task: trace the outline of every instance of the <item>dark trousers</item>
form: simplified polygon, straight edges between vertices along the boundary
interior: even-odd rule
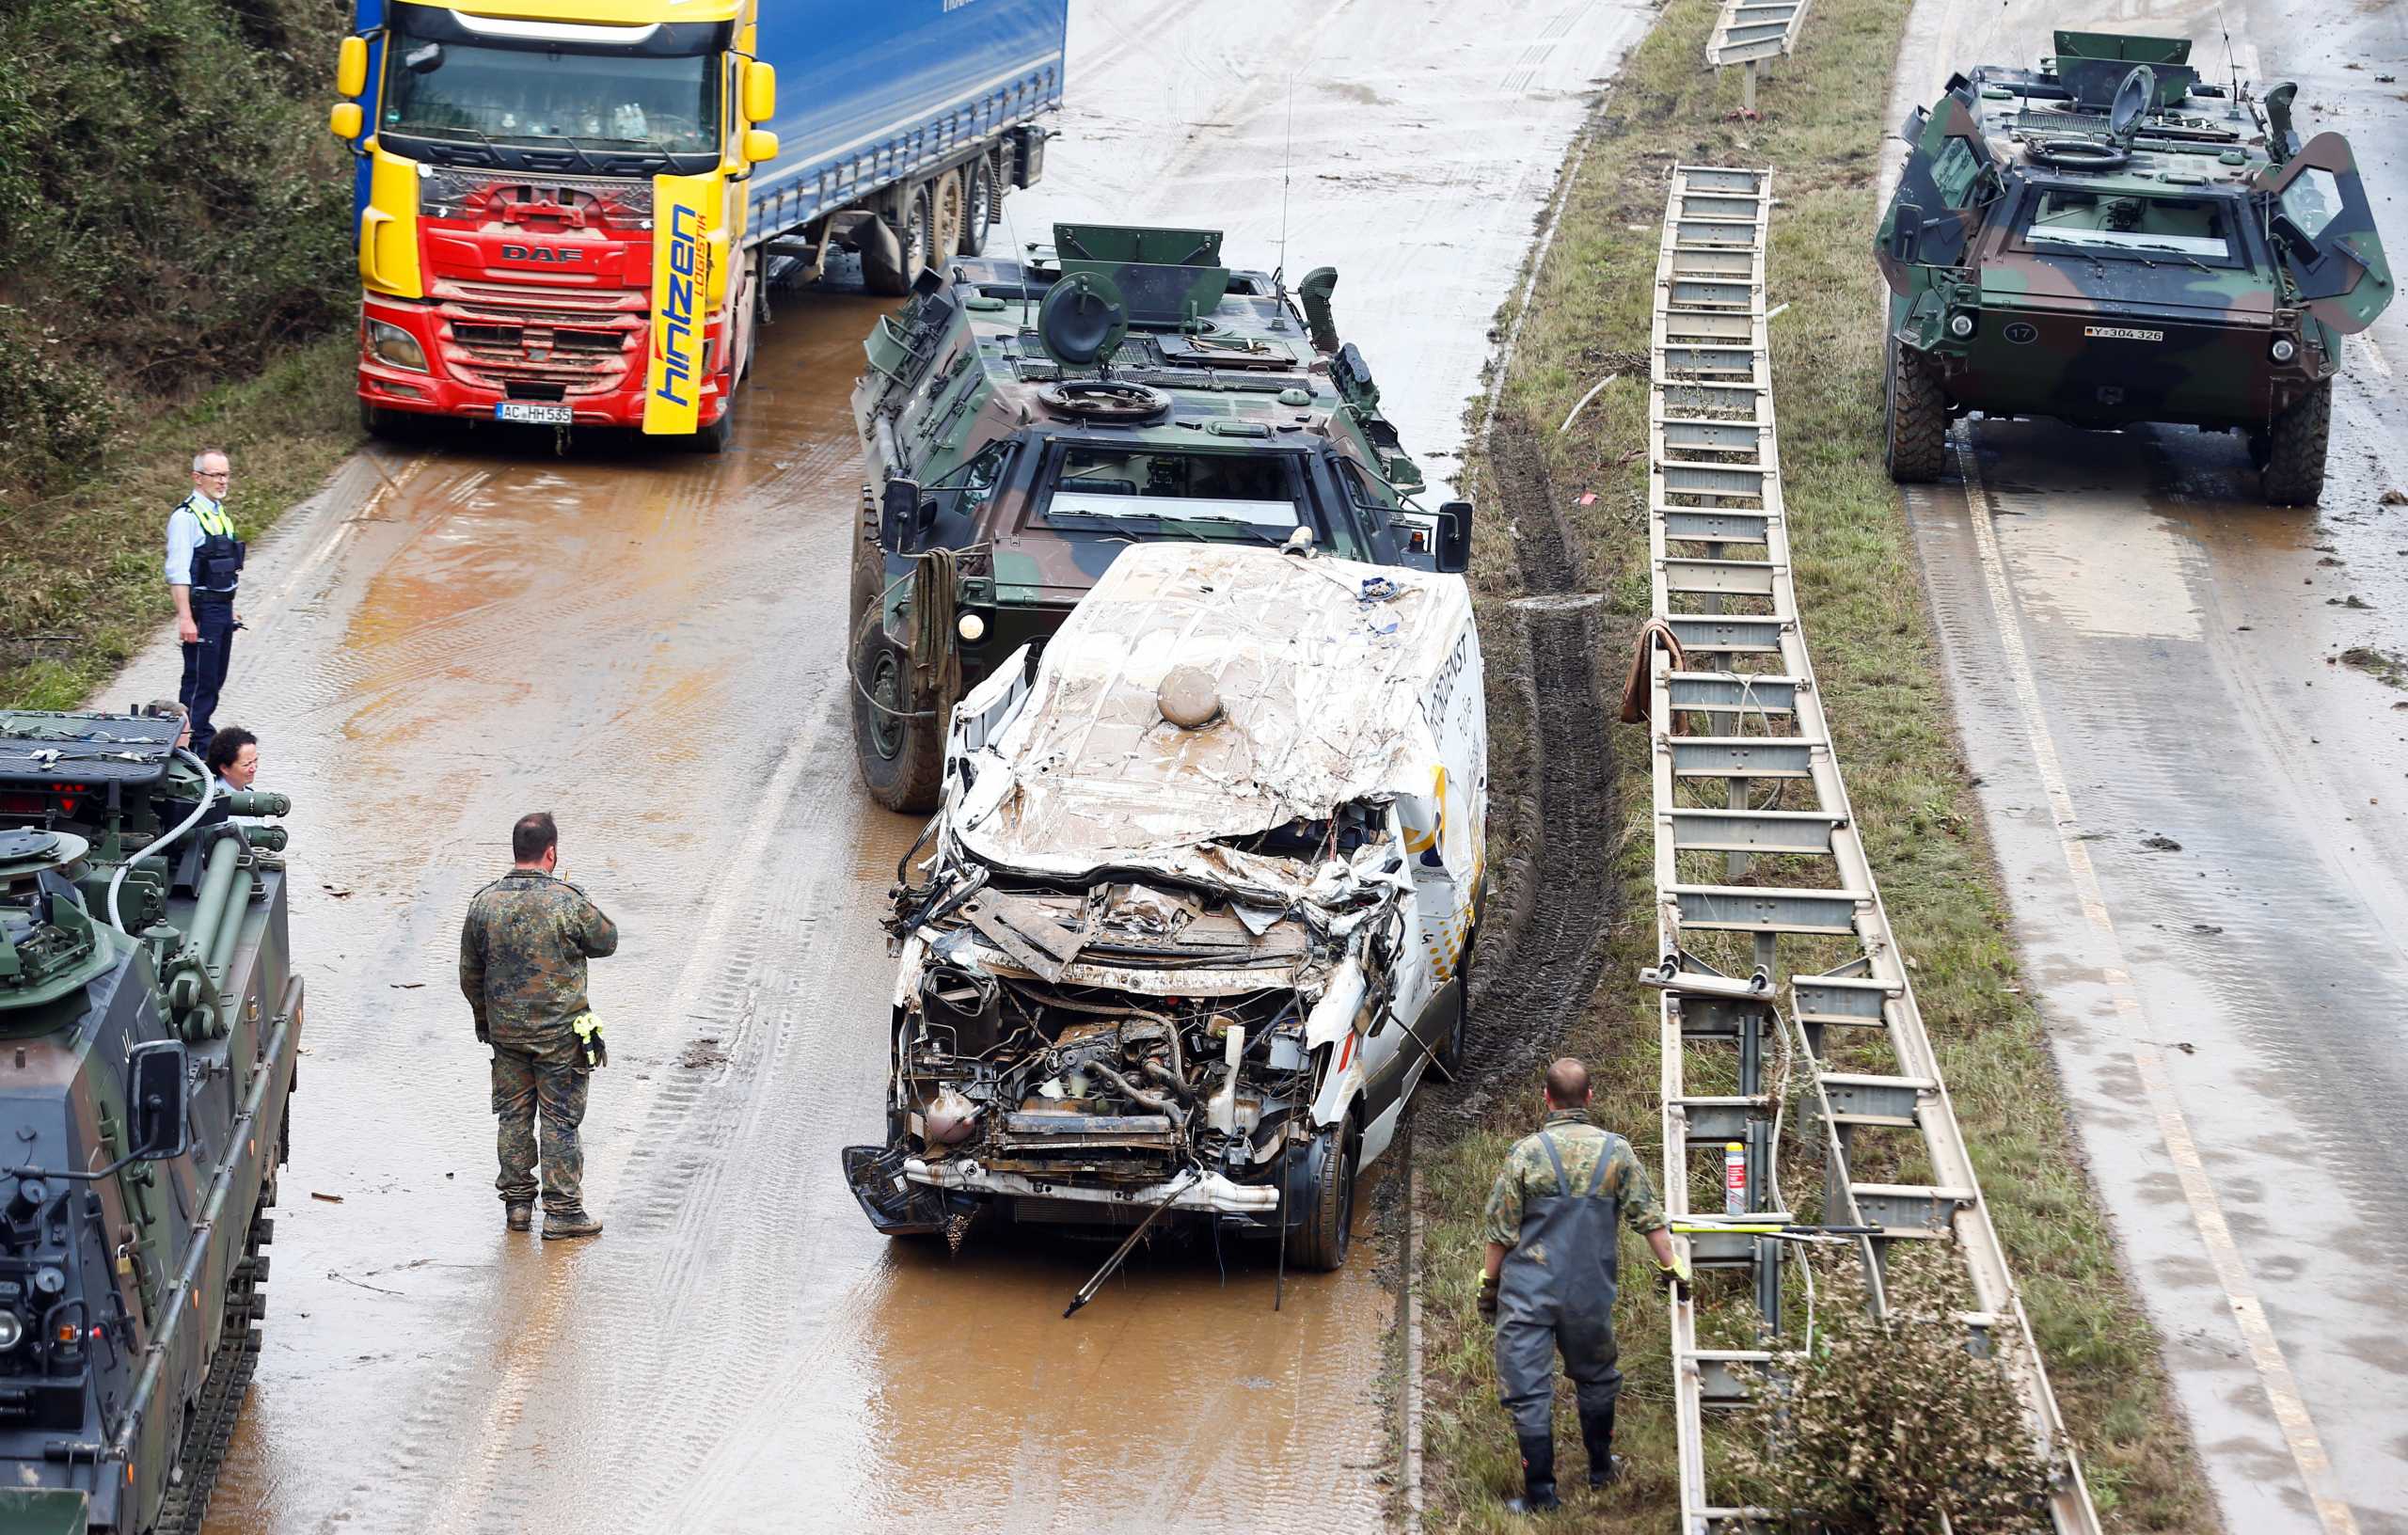
[[[198,641],[182,644],[182,671],[178,698],[185,707],[192,731],[191,751],[204,758],[214,731],[213,720],[228,672],[234,631],[234,615],[231,598],[217,600],[197,592],[191,597],[192,615],[198,632]]]

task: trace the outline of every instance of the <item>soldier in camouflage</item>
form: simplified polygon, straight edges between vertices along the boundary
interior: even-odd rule
[[[1589,1122],[1590,1081],[1584,1064],[1569,1057],[1556,1060],[1545,1074],[1545,1117],[1539,1131],[1517,1143],[1494,1186],[1484,1214],[1488,1240],[1478,1308],[1496,1326],[1495,1355],[1501,1402],[1513,1416],[1525,1470],[1525,1495],[1508,1502],[1518,1512],[1557,1508],[1553,1443],[1554,1357],[1559,1349],[1575,1385],[1592,1489],[1603,1488],[1619,1474],[1610,1445],[1620,1383],[1612,1313],[1618,1272],[1617,1220],[1646,1236],[1667,1284],[1687,1285],[1689,1269],[1673,1246],[1664,1211],[1627,1140]]]
[[[513,830],[514,868],[473,897],[461,933],[460,981],[475,1019],[476,1038],[493,1048],[492,1107],[499,1118],[499,1188],[511,1231],[529,1230],[538,1189],[535,1172],[540,1162],[545,1239],[585,1237],[602,1230],[581,1205],[582,1162],[578,1131],[587,1102],[593,1022],[587,993],[587,959],[615,953],[617,928],[578,887],[557,878],[557,829],[551,815],[539,813],[521,817]]]

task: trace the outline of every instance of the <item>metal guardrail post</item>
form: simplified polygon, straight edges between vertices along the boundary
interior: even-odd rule
[[[1962,1258],[1977,1305],[1972,1342],[2005,1342],[2035,1444],[2067,1466],[2048,1509],[2057,1535],[2097,1535],[2099,1523],[1977,1182],[1846,798],[1803,640],[1791,568],[1769,372],[1765,275],[1770,171],[1676,166],[1662,234],[1652,324],[1649,489],[1653,614],[1648,670],[1659,962],[1641,978],[1661,989],[1663,1191],[1668,1215],[1688,1224],[1694,1149],[1736,1139],[1747,1148],[1750,1213],[1785,1219],[1774,1136],[1783,1083],[1766,1080],[1767,1055],[1804,1079],[1803,1098],[1826,1163],[1825,1224],[1879,1227],[1856,1242],[1877,1312],[1889,1308],[1882,1255],[1893,1241],[1946,1241]],[[1741,1529],[1772,1518],[1766,1511],[1713,1505],[1704,1475],[1704,1409],[1743,1403],[1742,1367],[1781,1368],[1776,1351],[1701,1348],[1693,1301],[1675,1302],[1671,1324],[1683,1535]],[[1697,1267],[1751,1269],[1766,1346],[1781,1335],[1780,1242],[1702,1232],[1686,1239]],[[1861,1135],[1913,1134],[1933,1180],[1918,1186],[1861,1183],[1848,1163]],[[1888,1072],[1850,1072],[1832,1066],[1832,1030],[1879,1031],[1893,1061]],[[1690,1051],[1735,1048],[1736,1096],[1696,1096],[1686,1086]],[[1830,953],[1836,939],[1853,956],[1815,973],[1781,970],[1783,939]],[[1682,725],[1702,717],[1707,735],[1684,735]],[[1785,987],[1794,1005],[1784,1021],[1777,999]],[[1750,875],[1757,856],[1782,861]]]

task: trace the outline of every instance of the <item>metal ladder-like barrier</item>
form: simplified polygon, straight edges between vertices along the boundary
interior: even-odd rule
[[[1770,1514],[1708,1501],[1703,1448],[1704,1409],[1740,1406],[1751,1369],[1781,1369],[1783,1240],[1709,1227],[1727,1213],[1692,1213],[1689,1182],[1701,1153],[1737,1163],[1744,1173],[1741,1226],[1783,1224],[1777,1162],[1785,1077],[1803,1073],[1801,1101],[1827,1167],[1821,1226],[1869,1228],[1854,1238],[1876,1313],[1889,1314],[1886,1253],[1894,1242],[1948,1243],[1960,1258],[1976,1309],[1961,1314],[1973,1348],[2003,1348],[2018,1381],[2035,1444],[2067,1466],[2048,1509],[2058,1535],[2096,1535],[2098,1521],[2003,1255],[1849,809],[1804,644],[1790,564],[1767,352],[1765,269],[1771,175],[1766,170],[1676,166],[1661,240],[1652,328],[1649,498],[1654,625],[1646,641],[1659,963],[1641,977],[1661,991],[1663,1199],[1699,1270],[1750,1270],[1760,1316],[1760,1348],[1701,1348],[1693,1301],[1672,1305],[1671,1339],[1684,1535],[1741,1528]],[[1928,1183],[1860,1183],[1849,1163],[1866,1136],[1899,1137],[1900,1164],[1928,1168]],[[1830,1066],[1826,1045],[1887,1043],[1887,1069],[1852,1073]],[[1691,1093],[1691,1068],[1735,1091]],[[1703,715],[1705,735],[1680,733]]]
[[[1708,68],[1744,67],[1742,107],[1744,111],[1754,112],[1759,76],[1775,58],[1791,54],[1808,9],[1808,0],[1724,0],[1703,55]]]

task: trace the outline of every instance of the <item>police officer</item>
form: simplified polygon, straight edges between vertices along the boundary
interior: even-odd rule
[[[1620,1474],[1610,1449],[1620,1379],[1612,1315],[1618,1274],[1618,1220],[1645,1235],[1667,1284],[1687,1285],[1688,1266],[1675,1252],[1665,1215],[1645,1172],[1625,1138],[1589,1122],[1590,1080],[1583,1063],[1566,1056],[1552,1063],[1545,1077],[1545,1116],[1540,1131],[1517,1143],[1492,1190],[1485,1211],[1487,1246],[1478,1308],[1495,1326],[1495,1359],[1501,1404],[1513,1415],[1525,1471],[1525,1495],[1508,1502],[1516,1512],[1557,1508],[1553,1431],[1554,1361],[1559,1349],[1575,1385],[1591,1489],[1603,1488]]]
[[[497,1182],[510,1231],[530,1230],[540,1161],[545,1239],[592,1237],[603,1228],[582,1207],[579,1126],[586,1107],[590,1073],[602,1061],[600,1037],[587,998],[587,958],[611,956],[619,942],[616,928],[580,889],[558,878],[557,827],[550,814],[524,815],[513,829],[513,869],[474,895],[463,927],[459,968],[461,987],[474,1016],[476,1037],[492,1048],[492,1107],[499,1119]]]
[[[223,451],[212,449],[198,453],[192,463],[193,490],[172,510],[167,520],[165,575],[176,610],[183,663],[179,697],[191,726],[193,751],[205,754],[214,731],[212,720],[228,672],[233,633],[241,621],[233,604],[246,551],[222,504],[230,481],[230,460]]]

